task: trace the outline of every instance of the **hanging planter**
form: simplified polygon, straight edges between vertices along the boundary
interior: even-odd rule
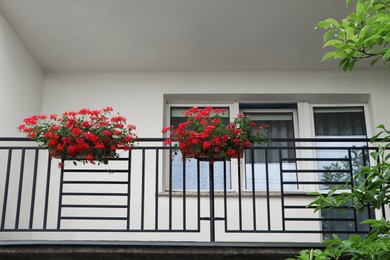
[[[133,132],[136,126],[126,124],[126,118],[118,114],[111,117],[112,107],[107,107],[99,110],[82,109],[78,111],[64,112],[61,117],[54,114],[49,116],[43,115],[35,115],[24,119],[24,124],[19,125],[18,130],[27,134],[28,137],[38,142],[39,147],[48,149],[51,157],[54,158],[78,161],[86,162],[107,164],[109,159],[120,157],[116,150],[131,150],[137,137]],[[60,163],[60,167],[64,166]]]
[[[239,114],[233,121],[226,125],[222,120],[222,114],[227,111],[223,109],[215,109],[211,107],[200,109],[197,107],[193,107],[183,113],[187,120],[179,124],[177,128],[172,127],[163,127],[162,133],[170,133],[170,138],[165,140],[164,145],[172,145],[173,153],[176,154],[181,151],[184,160],[187,158],[195,158],[212,161],[219,160],[229,160],[232,158],[242,157],[244,149],[255,143],[264,143],[269,141],[266,136],[267,128],[265,125],[261,126],[257,133],[252,131],[256,125],[247,115]]]

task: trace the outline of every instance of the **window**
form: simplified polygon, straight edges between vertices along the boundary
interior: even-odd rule
[[[266,190],[268,184],[270,190],[280,190],[280,167],[281,157],[285,159],[290,158],[295,158],[295,149],[285,149],[279,150],[278,147],[290,147],[294,146],[294,142],[275,141],[265,144],[255,144],[255,149],[246,152],[245,156],[246,186],[247,189],[251,189],[254,176],[256,190]],[[282,138],[285,139],[291,139],[295,138],[295,128],[294,117],[296,117],[296,110],[275,110],[266,112],[266,111],[260,109],[251,111],[245,110],[243,112],[250,116],[257,126],[264,124],[268,125],[270,130],[268,136],[269,138],[274,139]],[[282,177],[287,181],[297,181],[297,175],[294,173],[287,173]],[[296,164],[286,161],[282,163],[283,169],[296,169]],[[294,185],[284,185],[284,190],[296,190],[298,186]]]
[[[269,137],[274,140],[279,139],[310,138],[333,139],[332,142],[319,142],[306,145],[313,146],[349,146],[352,142],[341,142],[334,139],[347,138],[365,138],[369,135],[366,130],[366,124],[365,105],[316,105],[309,102],[262,104],[232,102],[227,104],[217,104],[197,105],[201,107],[210,106],[224,108],[228,111],[225,115],[224,119],[227,123],[240,112],[249,115],[256,125],[266,124],[270,125]],[[242,178],[240,184],[231,176],[236,176],[237,166],[236,160],[229,162],[215,162],[215,190],[222,190],[224,186],[224,171],[227,175],[226,181],[228,189],[238,191],[238,185],[241,185],[241,189],[251,191],[254,185],[256,191],[265,191],[268,185],[270,191],[280,191],[280,169],[286,170],[283,174],[284,180],[295,184],[284,184],[283,189],[287,191],[312,191],[317,188],[312,185],[298,185],[293,182],[300,181],[316,181],[316,175],[297,173],[296,169],[333,169],[347,167],[342,162],[321,160],[312,166],[313,162],[305,161],[295,161],[294,158],[339,158],[344,159],[348,154],[348,150],[299,150],[291,149],[297,144],[293,141],[272,141],[271,143],[255,145],[254,149],[247,150],[243,161]],[[197,189],[199,177],[200,190],[209,190],[209,182],[208,163],[189,158],[184,164],[180,153],[171,160],[172,174],[172,189],[181,191],[184,187],[188,190]],[[186,120],[182,112],[193,106],[192,104],[168,104],[167,124],[177,127],[179,123]],[[351,149],[353,161],[353,172],[358,171],[368,158],[359,147],[368,145],[363,142],[356,142],[352,144],[358,149]],[[328,180],[342,182],[350,177],[347,173],[329,171],[318,175],[323,182]],[[319,189],[326,190],[333,185],[320,185]],[[279,147],[284,147],[280,151]]]
[[[329,189],[333,187],[332,182],[343,183],[350,179],[350,175],[358,172],[362,166],[369,164],[366,161],[369,157],[366,150],[360,148],[368,145],[366,142],[341,142],[336,140],[341,138],[345,139],[352,138],[366,138],[367,136],[364,111],[364,107],[313,107],[314,116],[315,138],[325,138],[334,139],[335,141],[317,143],[317,147],[330,147],[334,146],[343,147],[355,147],[352,149],[317,150],[317,158],[334,158],[334,161],[318,161],[318,169],[327,171],[319,175],[321,182],[330,182],[327,184],[321,185],[319,189]],[[368,218],[368,212],[359,212],[344,210],[344,211],[329,209],[321,210],[321,216],[328,219],[339,218],[352,219],[349,221],[322,221],[323,230],[355,231],[355,224],[353,220],[355,217],[358,224],[364,219]],[[367,225],[356,224],[359,231],[368,231]],[[337,234],[345,240],[349,234]],[[324,239],[331,239],[331,234],[325,234]]]
[[[336,171],[348,171],[350,166],[348,161],[342,161],[342,159],[348,159],[351,155],[352,165],[352,169],[355,174],[365,163],[363,158],[368,158],[364,150],[358,148],[361,147],[367,146],[367,142],[341,142],[336,139],[361,138],[367,138],[364,112],[363,107],[315,107],[313,110],[314,114],[315,136],[317,138],[327,138],[336,140],[337,141],[326,142],[318,142],[317,145],[319,147],[323,146],[328,147],[336,146],[343,147],[356,147],[356,149],[349,150],[317,150],[317,158],[336,158],[341,160],[332,162],[326,161],[318,162],[318,168],[330,171],[320,175],[321,181],[328,182],[344,182],[350,178],[350,174],[347,172],[332,172],[332,170]],[[334,185],[328,184],[320,186],[321,189],[329,189]]]
[[[177,190],[182,190],[184,186],[184,171],[185,173],[185,188],[188,190],[193,190],[197,189],[198,181],[198,170],[199,168],[200,190],[209,190],[209,166],[208,162],[200,161],[192,158],[188,159],[184,163],[180,152],[175,156],[173,157],[172,164],[172,189]],[[218,162],[214,162],[214,176],[215,190],[223,190],[224,186],[224,162]],[[182,122],[186,120],[183,114],[184,111],[191,107],[171,107],[170,112],[170,124],[176,127]],[[226,175],[227,189],[230,189],[230,162],[226,162]],[[224,123],[228,124],[230,120],[229,111],[230,111],[229,107],[219,107],[227,110],[227,112],[222,115]]]

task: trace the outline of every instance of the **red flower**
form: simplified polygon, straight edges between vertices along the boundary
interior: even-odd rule
[[[203,146],[202,144],[203,150],[208,150],[210,148],[211,144],[211,143],[212,142],[207,141],[203,142]]]
[[[171,145],[172,141],[171,139],[165,139],[163,143],[165,145]]]
[[[92,154],[88,154],[87,156],[86,154],[86,160],[90,161],[91,163],[94,159],[94,158]]]
[[[70,157],[75,157],[88,150],[92,150],[91,154],[94,160],[107,164],[107,156],[112,154],[111,150],[122,149],[130,150],[137,136],[131,131],[137,128],[133,125],[127,125],[125,117],[118,115],[111,118],[110,112],[114,110],[108,106],[100,110],[92,110],[85,108],[75,111],[64,112],[60,118],[55,114],[51,114],[49,117],[45,115],[34,115],[24,119],[24,123],[18,126],[19,131],[27,133],[27,136],[39,143],[40,147],[46,147],[52,149],[52,151],[61,151],[63,155]]]
[[[95,143],[95,148],[98,149],[104,149],[105,147],[106,146],[102,143],[100,142],[96,144]]]
[[[72,135],[75,136],[79,136],[81,132],[82,131],[78,128],[73,128],[72,131]]]
[[[129,142],[133,141],[133,137],[131,136],[125,136],[124,139],[124,141]]]
[[[103,132],[103,136],[104,135],[108,137],[112,136],[112,134],[110,130],[104,130]]]

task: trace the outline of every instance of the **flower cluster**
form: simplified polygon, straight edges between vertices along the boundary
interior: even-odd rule
[[[169,145],[173,144],[173,148],[175,155],[180,149],[184,158],[189,157],[202,157],[211,161],[219,158],[227,160],[240,156],[245,148],[250,146],[254,143],[263,143],[268,141],[266,134],[268,126],[262,125],[255,131],[256,124],[246,115],[240,114],[231,122],[227,124],[223,122],[222,114],[227,110],[209,107],[202,109],[197,107],[193,107],[183,113],[188,120],[179,124],[177,128],[172,127],[165,127],[161,130],[164,133],[170,132],[170,138],[165,140],[164,144]]]
[[[29,138],[38,142],[40,148],[48,148],[51,155],[60,157],[66,159],[74,159],[79,157],[83,157],[83,162],[92,162],[96,161],[106,164],[108,163],[108,157],[119,157],[115,150],[128,150],[132,148],[137,137],[133,132],[135,125],[126,125],[126,118],[120,115],[111,116],[112,107],[106,107],[100,110],[82,109],[78,111],[64,112],[61,117],[54,114],[48,115],[35,115],[24,119],[24,124],[19,125],[18,130],[27,134]]]

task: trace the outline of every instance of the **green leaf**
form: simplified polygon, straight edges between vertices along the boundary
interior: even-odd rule
[[[333,39],[334,40],[330,40],[326,42],[323,46],[323,48],[325,47],[339,45],[337,44],[342,44],[342,41]]]
[[[380,56],[376,58],[372,61],[371,61],[370,65],[372,66],[373,65],[383,57],[381,57]]]
[[[352,0],[346,0],[346,6],[348,7]]]
[[[316,29],[320,28],[324,28],[326,29],[330,27],[330,23],[325,21],[320,21],[322,22],[319,22],[315,28]]]
[[[322,61],[328,60],[329,59],[335,56],[335,52],[329,52],[327,53],[323,56]]]
[[[344,64],[348,59],[345,58],[343,59],[339,62],[338,67],[339,68],[344,65]]]
[[[334,32],[334,30],[330,30],[324,34],[323,39],[324,42],[328,41],[328,40],[332,35]]]
[[[386,61],[387,60],[390,58],[390,48],[388,49],[387,50],[383,57]]]
[[[358,3],[356,6],[356,12],[359,13],[363,12],[364,10],[364,5],[362,3]]]
[[[350,63],[348,67],[348,70],[351,71],[352,71],[355,64],[357,60],[358,59],[353,59]]]
[[[337,27],[337,29],[340,25],[338,21],[332,18],[327,18],[329,19],[324,20],[335,27]]]

